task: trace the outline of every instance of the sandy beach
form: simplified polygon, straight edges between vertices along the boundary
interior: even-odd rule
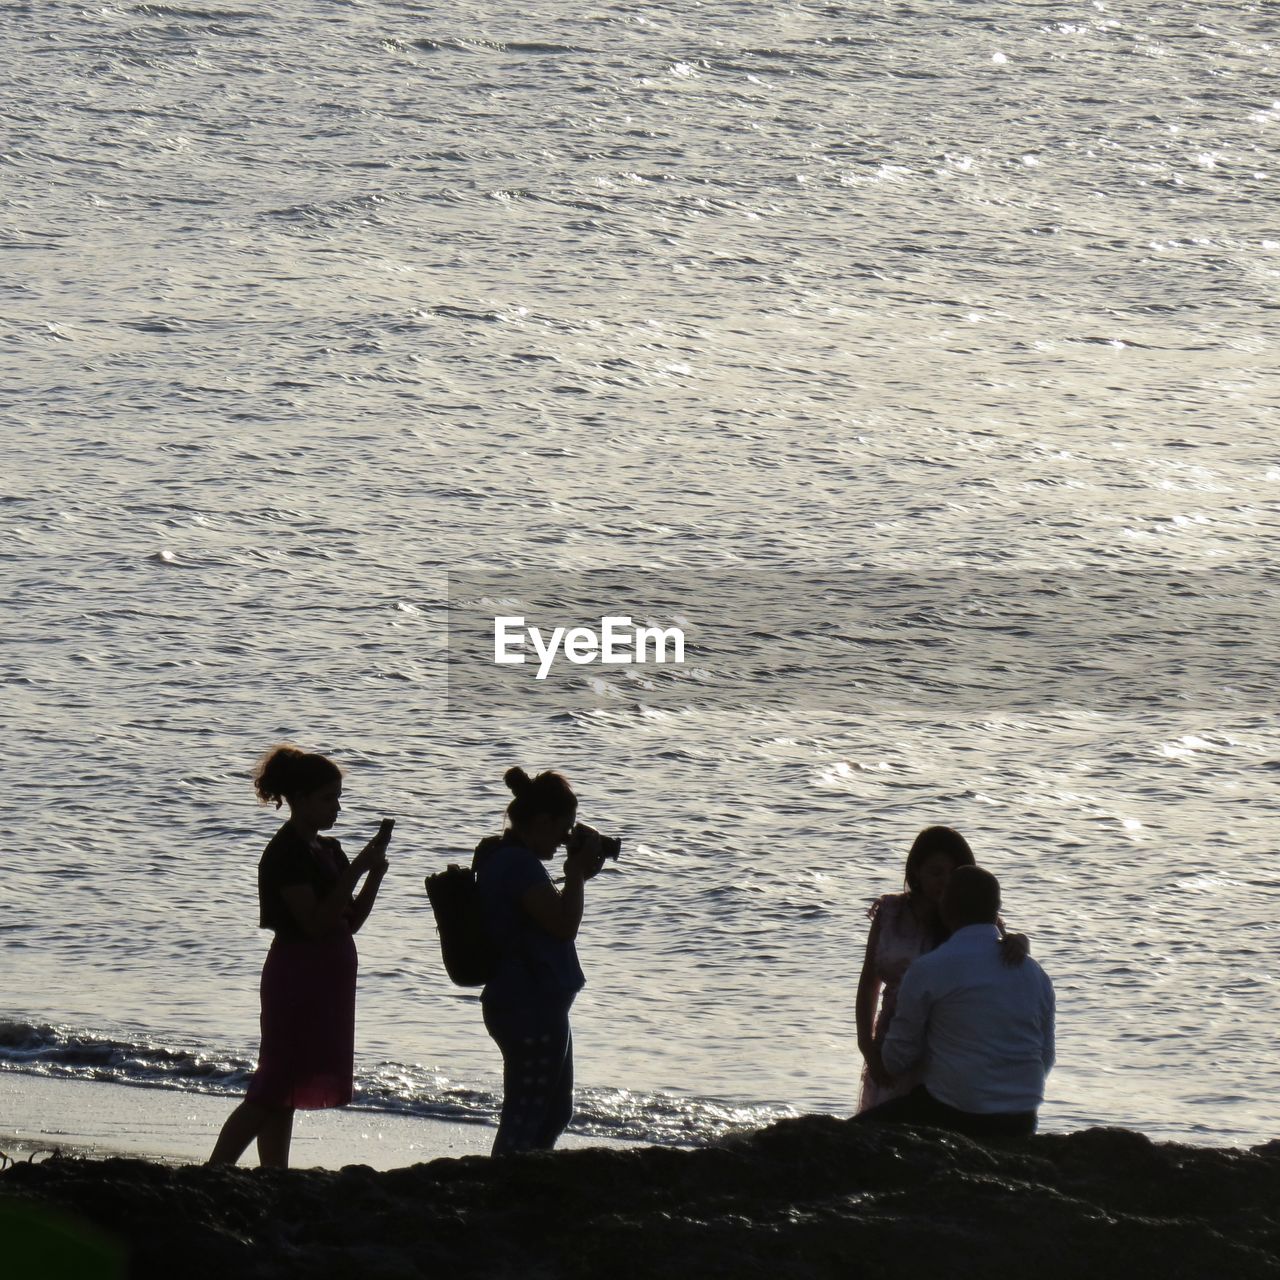
[[[172,1163],[202,1163],[237,1099],[161,1088],[43,1077],[17,1072],[0,1072],[0,1150],[15,1160],[44,1159],[54,1152],[95,1157],[125,1156]],[[495,1128],[487,1124],[451,1123],[352,1108],[297,1114],[291,1161],[296,1168],[338,1169],[350,1164],[381,1170],[400,1168],[448,1156],[485,1155],[492,1144]],[[600,1144],[619,1147],[636,1144],[566,1134],[561,1145],[570,1148]],[[257,1164],[252,1148],[243,1163]]]

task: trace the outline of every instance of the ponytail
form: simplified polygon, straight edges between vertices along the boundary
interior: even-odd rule
[[[272,748],[262,756],[255,768],[253,778],[256,793],[263,804],[273,802],[278,809],[284,799],[314,791],[341,780],[342,772],[336,764],[321,754],[307,752],[290,744],[281,744]]]

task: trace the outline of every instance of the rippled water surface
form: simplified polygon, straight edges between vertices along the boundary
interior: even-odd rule
[[[294,3],[231,6],[0,4],[0,381],[5,765],[0,796],[9,819],[0,1054],[10,1066],[237,1088],[257,1043],[255,862],[277,819],[253,806],[247,772],[261,748],[285,736],[333,754],[349,769],[340,835],[354,852],[384,811],[398,815],[394,872],[361,942],[359,1064],[365,1097],[380,1105],[485,1111],[498,1073],[474,1000],[441,973],[420,879],[500,823],[506,766],[563,767],[583,796],[583,817],[624,836],[624,858],[590,887],[575,1038],[585,1123],[671,1138],[788,1108],[849,1111],[857,1094],[852,1005],[870,898],[895,887],[914,831],[942,820],[966,832],[1058,987],[1060,1053],[1042,1123],[1052,1129],[1108,1121],[1202,1141],[1257,1141],[1277,1132],[1275,603],[1279,77],[1269,6],[1219,3],[536,4]],[[449,575],[497,575],[517,598],[602,569],[626,610],[675,592],[705,625],[750,616],[750,634],[719,633],[721,698],[688,681],[673,705],[583,668],[548,698],[447,697]]]

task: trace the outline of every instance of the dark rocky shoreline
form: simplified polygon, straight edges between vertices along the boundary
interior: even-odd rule
[[[984,1146],[937,1132],[882,1129],[828,1117],[805,1116],[705,1149],[578,1150],[492,1161],[484,1157],[453,1158],[384,1173],[367,1169],[272,1171],[160,1165],[136,1159],[59,1159],[11,1167],[0,1176],[0,1255],[21,1264],[12,1274],[52,1278],[66,1264],[48,1213],[69,1213],[118,1242],[124,1276],[171,1278],[347,1277],[380,1280],[432,1277],[538,1280],[597,1277],[990,1277],[1004,1273],[1028,1280],[1157,1275],[1163,1278],[1280,1277],[1280,1141],[1246,1150],[1160,1144],[1123,1129],[1095,1129]]]

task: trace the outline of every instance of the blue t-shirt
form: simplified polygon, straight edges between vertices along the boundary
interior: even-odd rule
[[[481,999],[488,1003],[521,1004],[540,998],[569,998],[586,984],[573,941],[556,938],[531,918],[521,906],[521,899],[528,890],[552,883],[545,866],[535,853],[508,837],[499,847],[480,856],[475,863],[476,880],[486,923],[498,957],[495,973],[484,988]]]

